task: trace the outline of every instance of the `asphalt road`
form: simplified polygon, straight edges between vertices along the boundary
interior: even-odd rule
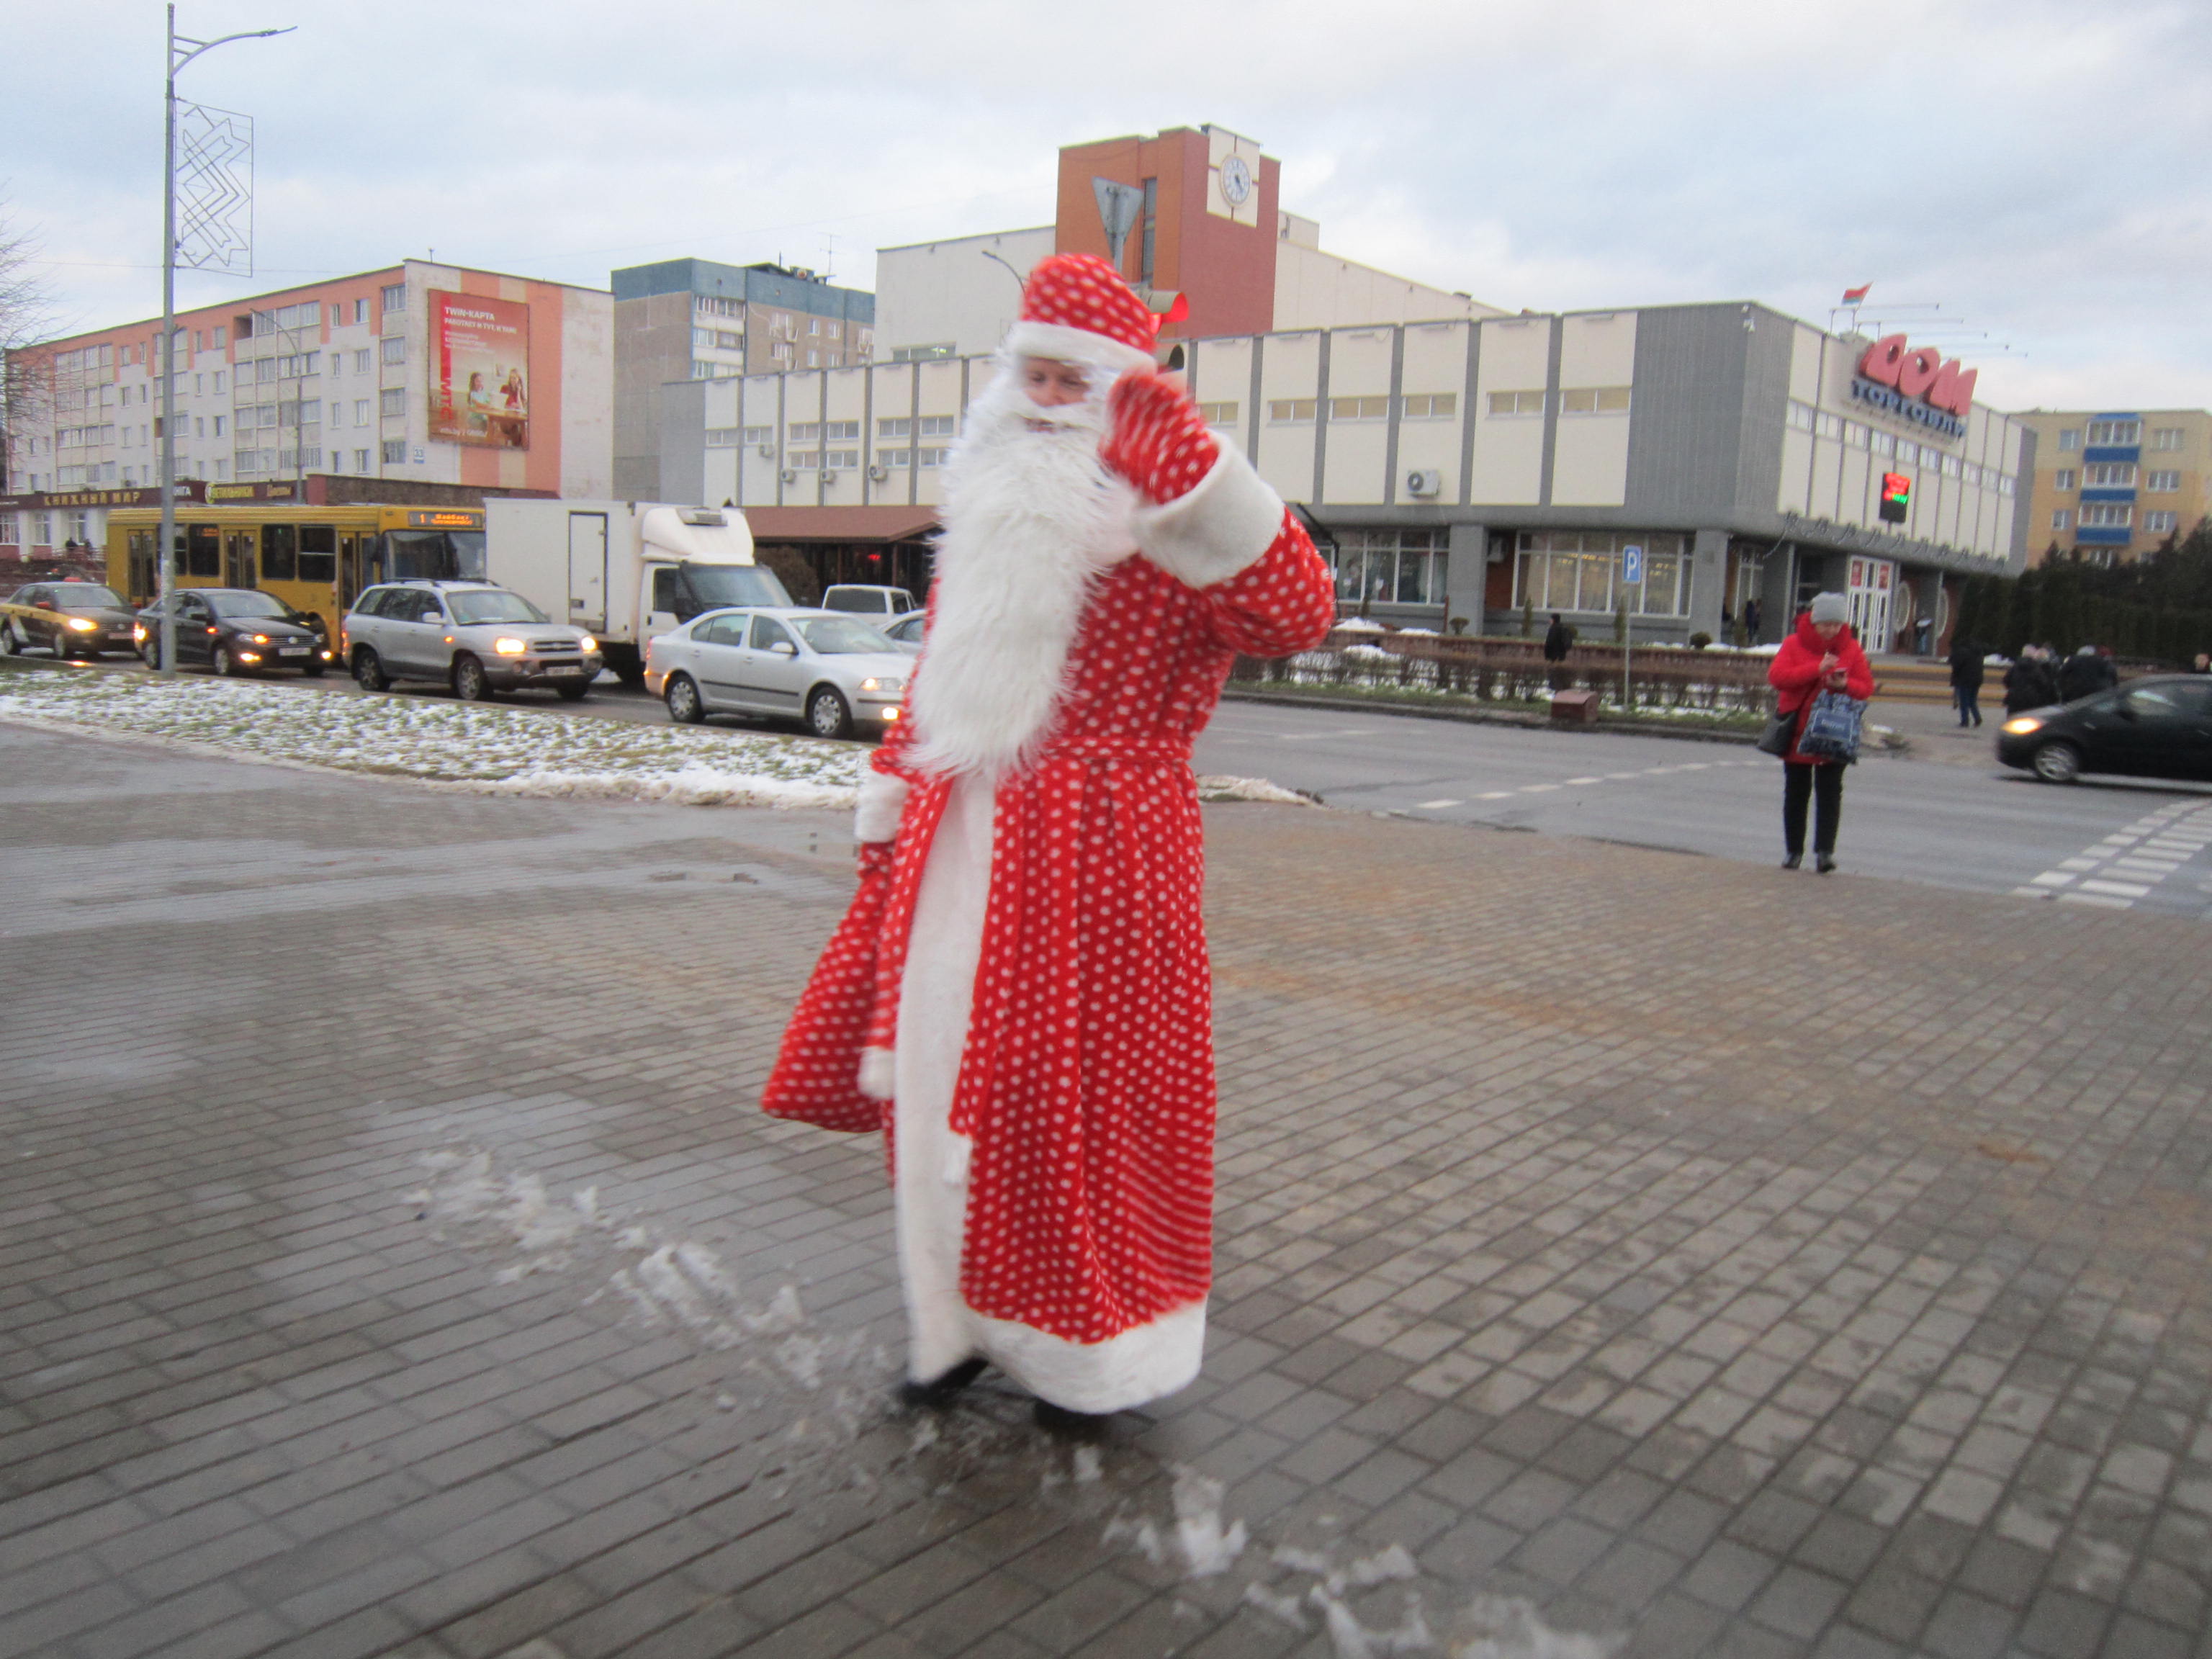
[[[1336,806],[1500,830],[1534,831],[1762,864],[1780,859],[1780,764],[1744,745],[1668,738],[1517,728],[1231,701],[1224,703],[1194,757],[1200,772],[1265,778]],[[2212,920],[2212,791],[2198,786],[2108,779],[2053,787],[1996,765],[1961,764],[1954,745],[1948,763],[1870,755],[1848,775],[1838,859],[1847,873]],[[660,702],[606,678],[577,704],[532,692],[509,700],[569,717],[654,723],[669,719]],[[319,681],[270,680],[318,695],[365,696],[336,673]],[[796,723],[715,718],[714,724],[805,735]],[[428,684],[403,686],[389,695],[444,698],[451,693]],[[110,672],[143,672],[137,663],[109,661]]]

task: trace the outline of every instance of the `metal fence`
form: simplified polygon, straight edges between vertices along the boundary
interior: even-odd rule
[[[1538,641],[1337,629],[1318,648],[1279,659],[1238,658],[1231,678],[1238,683],[1439,696],[1477,702],[1528,703],[1547,701],[1555,691],[1594,690],[1603,703],[1620,708],[1623,702],[1621,648],[1616,645],[1583,644],[1572,647],[1562,663],[1547,663]],[[1641,645],[1630,654],[1629,707],[1639,710],[1680,709],[1761,716],[1773,706],[1766,677],[1770,655]]]

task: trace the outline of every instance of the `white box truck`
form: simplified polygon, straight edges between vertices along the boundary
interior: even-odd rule
[[[788,605],[791,599],[772,571],[756,564],[750,532],[739,510],[623,501],[498,499],[486,501],[486,578],[531,599],[552,619],[582,626],[599,637],[608,667],[627,684],[642,684],[645,641],[708,610],[728,605]]]

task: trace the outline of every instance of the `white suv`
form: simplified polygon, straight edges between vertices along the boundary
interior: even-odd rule
[[[464,701],[481,701],[495,691],[544,687],[569,701],[583,698],[604,664],[599,643],[591,635],[569,624],[550,622],[531,601],[508,590],[481,581],[408,580],[374,586],[362,592],[342,622],[344,662],[363,689],[380,692],[394,680],[442,680]]]
[[[885,620],[903,616],[919,609],[908,591],[901,587],[866,585],[832,585],[824,591],[820,608]]]

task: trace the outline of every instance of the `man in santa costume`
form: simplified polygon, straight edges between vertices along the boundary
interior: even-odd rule
[[[890,1131],[900,1259],[909,1319],[908,1404],[940,1405],[992,1363],[1036,1396],[1040,1422],[1066,1427],[1172,1393],[1199,1371],[1210,1276],[1215,1097],[1207,957],[1200,915],[1203,835],[1189,757],[1237,653],[1276,656],[1318,645],[1335,617],[1331,578],[1298,522],[1239,453],[1218,444],[1184,391],[1154,369],[1158,320],[1105,261],[1065,254],[1042,262],[951,462],[924,646],[902,721],[876,753],[858,808],[862,884],[796,1010],[763,1101],[768,1112],[837,1129]]]

